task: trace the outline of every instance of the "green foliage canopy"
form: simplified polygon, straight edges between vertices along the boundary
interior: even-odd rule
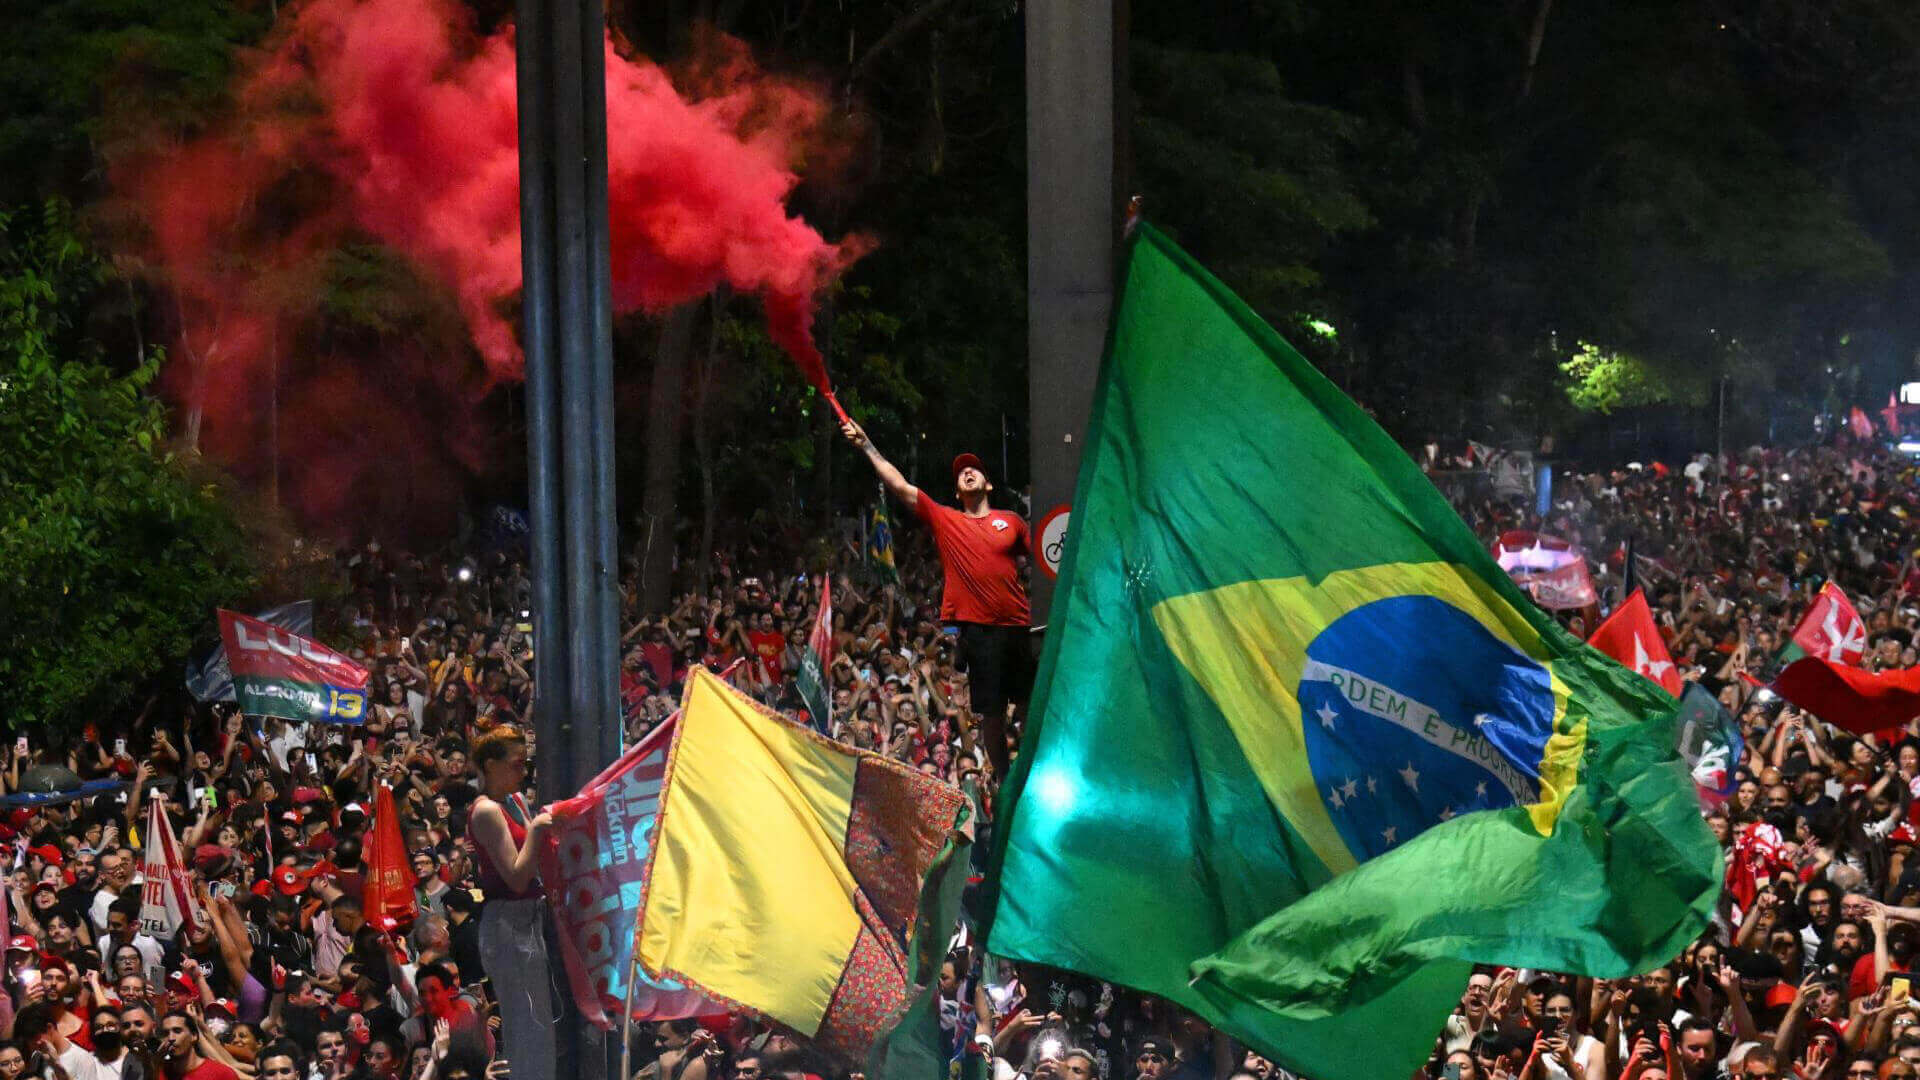
[[[240,530],[216,490],[165,449],[166,418],[151,390],[161,357],[150,354],[132,373],[116,374],[74,330],[73,314],[100,278],[100,268],[75,233],[66,206],[54,201],[42,211],[0,214],[0,640],[0,723],[82,723],[124,702],[144,678],[182,660],[214,607],[241,597],[251,576]]]

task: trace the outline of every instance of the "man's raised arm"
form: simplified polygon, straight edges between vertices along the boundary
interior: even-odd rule
[[[917,504],[919,493],[917,488],[891,463],[880,454],[862,428],[855,421],[847,420],[841,426],[842,435],[856,447],[862,451],[871,464],[886,490],[898,500],[910,506]]]

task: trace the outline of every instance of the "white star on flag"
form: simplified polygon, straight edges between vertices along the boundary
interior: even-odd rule
[[[1477,797],[1485,798],[1487,793],[1486,788],[1486,783],[1483,781],[1476,784],[1475,792]]]
[[[1326,729],[1332,730],[1338,713],[1329,703],[1324,703],[1316,713]]]
[[[1634,637],[1635,657],[1634,667],[1637,672],[1659,682],[1663,670],[1672,667],[1671,661],[1653,661],[1643,640],[1636,633]]]
[[[1366,784],[1369,794],[1373,794],[1377,793],[1377,782],[1376,777],[1369,775],[1366,779]]]
[[[1356,779],[1350,777],[1345,782],[1343,786],[1343,790],[1346,797],[1352,798],[1357,796],[1358,782]]]
[[[1410,761],[1406,767],[1398,771],[1400,776],[1410,789],[1417,792],[1418,786],[1419,774]]]
[[[1822,630],[1829,645],[1827,659],[1835,663],[1843,663],[1847,652],[1863,652],[1865,645],[1865,630],[1863,622],[1857,618],[1851,618],[1843,629],[1839,624],[1841,613],[1839,605],[1830,601],[1823,622]]]
[[[1396,843],[1396,827],[1388,826],[1382,833],[1385,844],[1392,845]]]
[[[1438,817],[1443,822],[1448,820],[1457,815],[1450,805],[1445,807],[1439,812]]]
[[[1330,803],[1337,809],[1343,808],[1344,804],[1344,798],[1338,785],[1330,789],[1329,798]]]

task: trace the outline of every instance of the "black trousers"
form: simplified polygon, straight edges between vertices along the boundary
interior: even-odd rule
[[[958,662],[968,675],[972,709],[981,717],[981,741],[998,778],[1004,781],[1008,769],[1007,716],[1009,703],[1024,707],[1030,695],[1035,674],[1031,633],[1026,627],[957,623]]]

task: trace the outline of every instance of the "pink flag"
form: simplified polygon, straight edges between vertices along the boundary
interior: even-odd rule
[[[562,955],[575,999],[586,1019],[606,1030],[616,1030],[624,1002],[631,1001],[635,1020],[661,1020],[725,1013],[725,1008],[675,983],[650,978],[633,963],[635,934],[641,912],[642,876],[648,857],[667,756],[678,717],[676,713],[594,779],[580,794],[549,807],[554,824],[540,853],[542,880],[549,884]]]

